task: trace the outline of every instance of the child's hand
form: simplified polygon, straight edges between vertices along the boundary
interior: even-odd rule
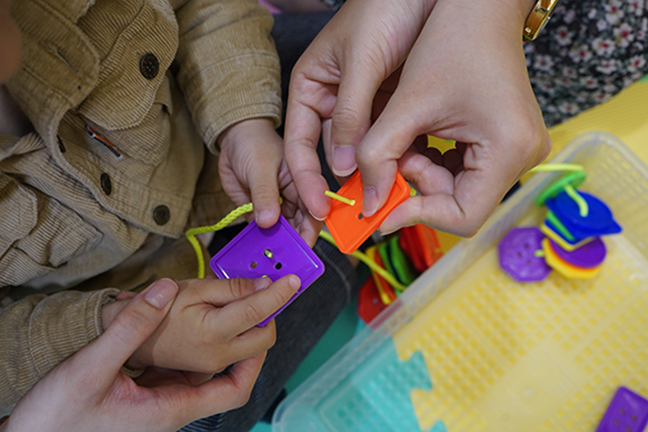
[[[323,224],[311,216],[299,198],[292,178],[283,157],[283,141],[275,131],[273,123],[267,119],[249,119],[236,124],[227,129],[220,137],[221,154],[219,160],[219,171],[224,190],[237,206],[252,202],[254,206],[254,219],[261,228],[269,228],[276,223],[281,211],[309,245],[313,245]],[[280,208],[279,199],[280,193],[284,200]]]
[[[119,371],[126,360],[145,340],[155,339],[151,335],[160,324],[171,307],[171,301],[178,291],[173,282],[167,279],[159,281],[128,302],[115,302],[127,305],[101,336],[51,371],[18,402],[8,421],[0,426],[0,431],[32,431],[47,432],[66,431],[89,432],[108,431],[171,432],[196,419],[237,408],[246,403],[263,364],[265,353],[235,364],[229,372],[198,386],[180,373],[166,375],[165,380],[157,385],[140,386]]]
[[[254,279],[190,279],[178,282],[179,292],[173,306],[160,326],[130,358],[126,365],[133,369],[141,369],[150,366],[169,369],[214,374],[237,362],[263,353],[275,343],[276,338],[274,320],[264,327],[255,327],[286,303],[295,293],[301,284],[298,277],[291,275],[272,283],[268,278]]]

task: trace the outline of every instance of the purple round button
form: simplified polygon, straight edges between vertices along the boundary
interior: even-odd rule
[[[535,256],[535,252],[542,249],[542,241],[545,236],[538,227],[518,227],[510,230],[502,239],[498,245],[500,267],[512,277],[519,282],[535,282],[544,280],[550,273],[552,269],[546,263],[543,257],[539,257]]]
[[[565,250],[552,240],[550,242],[552,248],[556,255],[566,262],[574,266],[582,268],[593,268],[602,264],[606,256],[606,246],[600,238],[597,238],[570,252]]]

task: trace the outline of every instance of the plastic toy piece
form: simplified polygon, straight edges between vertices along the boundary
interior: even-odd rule
[[[502,239],[498,244],[499,262],[502,269],[518,282],[536,282],[544,280],[550,274],[551,270],[543,258],[535,255],[536,251],[542,249],[542,241],[545,237],[537,227],[518,227],[510,230]]]
[[[419,275],[413,270],[412,265],[402,249],[400,248],[398,236],[393,236],[389,241],[387,250],[390,256],[390,260],[399,280],[408,287]]]
[[[555,197],[546,201],[547,206],[564,225],[575,238],[581,238],[589,236],[599,236],[620,233],[622,229],[614,219],[611,211],[605,203],[596,197],[585,192],[581,192],[581,196],[585,199],[589,208],[588,215],[584,217],[580,215],[579,207],[566,193],[562,193]]]
[[[266,276],[275,281],[289,274],[296,274],[301,279],[301,286],[297,293],[282,307],[258,326],[264,326],[293,301],[324,272],[324,264],[286,220],[282,215],[273,227],[266,229],[262,229],[253,221],[211,259],[210,266],[218,277],[224,279],[239,278],[258,278]]]
[[[356,250],[380,225],[392,210],[409,197],[410,189],[400,173],[396,173],[396,180],[385,205],[370,217],[363,217],[362,212],[362,203],[363,187],[359,171],[358,171],[343,185],[338,194],[351,200],[355,200],[355,204],[351,206],[336,200],[331,201],[331,209],[326,220],[326,224],[341,252],[349,254]]]
[[[556,196],[565,190],[566,185],[576,188],[582,184],[588,175],[583,171],[577,171],[568,174],[553,183],[537,196],[535,202],[538,207],[543,206],[547,200]]]
[[[607,251],[604,242],[599,238],[596,239],[573,251],[566,251],[552,240],[550,242],[553,252],[564,261],[574,266],[582,268],[592,268],[597,267],[603,263],[605,259]]]
[[[373,277],[370,276],[359,291],[358,304],[358,314],[363,321],[368,324],[387,307],[380,298],[380,295],[378,291]]]
[[[591,268],[582,268],[574,266],[564,261],[556,254],[551,246],[549,238],[545,238],[542,243],[542,247],[545,253],[544,259],[549,266],[566,278],[571,279],[578,279],[587,280],[593,278],[601,268],[602,264],[597,267]]]
[[[392,264],[390,256],[388,250],[389,245],[388,242],[382,242],[377,245],[377,249],[382,265],[399,283],[403,283],[403,280],[399,278]]]
[[[381,299],[385,305],[388,305],[395,300],[396,300],[397,296],[394,290],[390,284],[382,277],[378,274],[372,271],[372,276]],[[385,268],[383,263],[377,250],[377,246],[370,246],[366,251],[367,256],[377,264],[381,267]]]
[[[558,244],[561,248],[567,251],[573,251],[577,249],[594,240],[595,240],[595,237],[590,237],[580,241],[576,243],[571,243],[566,239],[560,235],[548,221],[546,221],[540,226],[541,232]]]
[[[629,389],[625,387],[620,387],[613,398],[596,431],[597,432],[643,432],[648,422],[648,400]]]
[[[417,271],[422,273],[430,267],[439,259],[443,256],[442,247],[436,231],[428,226],[421,224],[402,228],[399,232],[399,244],[401,248],[410,260]]]

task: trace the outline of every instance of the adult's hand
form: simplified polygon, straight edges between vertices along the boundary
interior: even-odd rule
[[[335,175],[342,177],[347,176],[355,170],[355,149],[371,125],[374,96],[383,82],[401,65],[421,30],[436,0],[353,0],[346,3],[314,40],[294,67],[291,78],[285,132],[285,156],[301,199],[314,217],[323,221],[330,208],[330,199],[323,194],[328,188],[322,174],[316,150],[321,132],[326,143],[333,142],[333,146],[327,146],[327,160]]]
[[[390,214],[381,227],[382,232],[390,232],[402,226],[421,223],[461,235],[473,235],[497,205],[505,193],[525,172],[544,158],[549,150],[549,138],[527,76],[521,38],[522,26],[531,6],[526,0],[438,0],[417,37],[401,72],[397,86],[391,95],[361,95],[348,92],[342,84],[353,73],[370,81],[371,75],[359,71],[342,73],[336,99],[328,101],[332,113],[330,144],[325,130],[324,141],[334,173],[344,176],[359,166],[364,184],[363,214],[370,216],[383,205],[393,184],[397,169],[416,186],[422,195],[409,199]],[[317,196],[307,199],[300,182],[310,167],[289,160],[289,164],[304,202],[320,218],[328,209],[328,203]],[[458,141],[457,149],[442,155],[421,145],[413,144],[418,136],[428,134]],[[336,146],[341,143],[356,144],[357,150],[336,155]],[[291,103],[299,106],[299,92],[291,87]],[[376,119],[369,129],[367,125],[372,108]],[[359,122],[349,112],[362,115]],[[339,49],[350,51],[353,43]],[[329,120],[322,115],[324,125]]]
[[[99,338],[51,371],[19,401],[7,422],[0,426],[0,431],[60,431],[64,430],[85,431],[174,431],[195,419],[238,407],[246,402],[264,359],[262,355],[237,363],[229,373],[195,387],[180,374],[168,374],[165,384],[149,388],[139,386],[119,370],[131,355],[155,330],[167,314],[178,289],[176,283],[164,278],[131,300]]]

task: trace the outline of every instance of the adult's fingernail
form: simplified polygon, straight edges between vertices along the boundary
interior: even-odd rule
[[[354,172],[356,168],[355,153],[355,147],[351,146],[334,146],[332,154],[333,164],[333,173],[341,177],[348,176]]]
[[[157,281],[149,288],[143,299],[153,306],[159,309],[164,308],[175,295],[178,289],[178,285],[171,280],[166,278]]]
[[[315,219],[320,222],[324,221],[326,218],[327,217],[321,218],[319,218],[316,216],[309,210],[309,214]]]
[[[300,289],[299,288],[301,284],[300,278],[294,275],[290,275],[288,280],[290,287],[294,290]]]
[[[253,281],[255,288],[257,291],[262,290],[268,288],[271,284],[272,282],[269,277],[261,277],[263,278],[256,279]]]
[[[372,187],[365,187],[363,190],[363,216],[368,217],[372,216],[376,212],[378,208],[378,199],[376,190]]]

